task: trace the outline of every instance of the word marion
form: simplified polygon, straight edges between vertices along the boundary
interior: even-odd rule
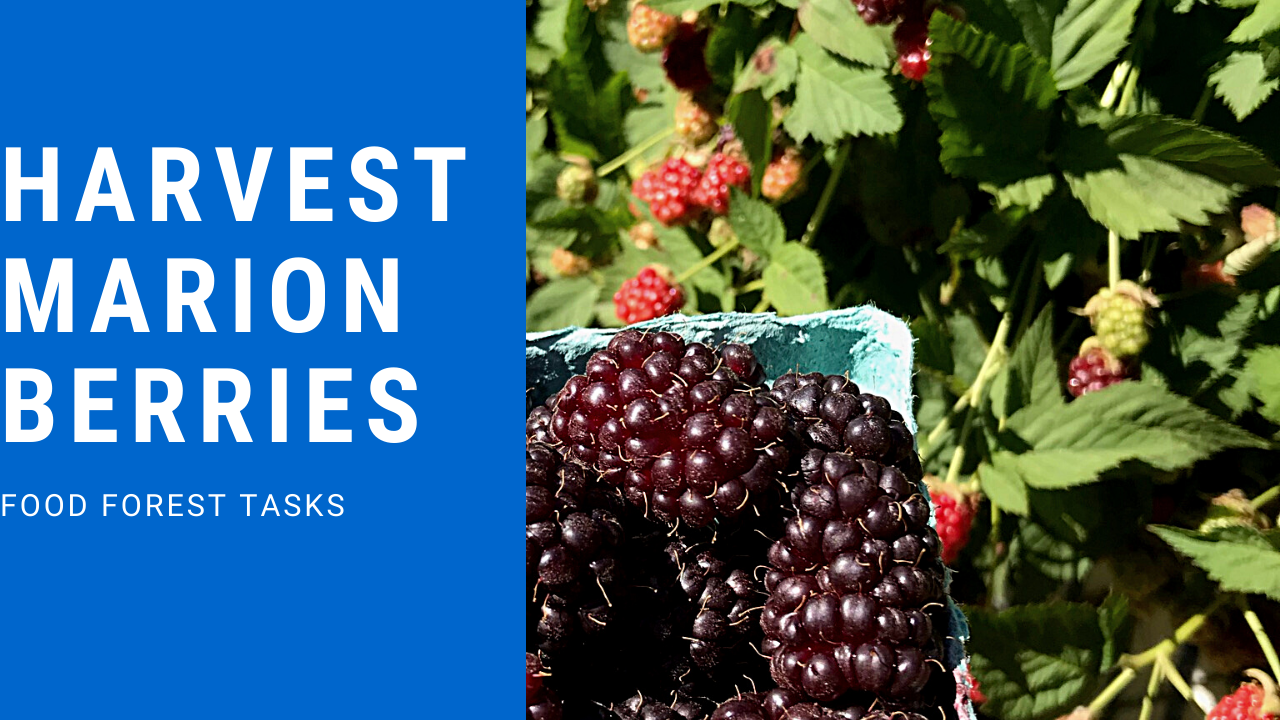
[[[53,259],[42,293],[38,291],[25,258],[5,259],[5,333],[74,332],[74,261],[69,258]],[[303,257],[282,261],[273,275],[271,304],[277,325],[290,333],[306,333],[318,327],[325,313],[326,283],[318,264]],[[40,442],[50,436],[55,421],[48,403],[54,389],[50,375],[35,368],[5,368],[6,442]],[[203,260],[171,257],[167,262],[166,329],[172,333],[183,333],[185,317],[190,314],[200,332],[218,332],[206,303],[215,288],[213,270]],[[398,332],[398,260],[383,258],[381,289],[374,284],[362,259],[346,259],[345,296],[347,332],[361,333],[363,304],[367,302],[381,332]],[[250,399],[251,386],[245,373],[229,368],[205,368],[203,375],[203,441],[218,443],[220,419],[225,419],[236,442],[253,442],[242,414]],[[168,442],[185,441],[174,414],[183,397],[183,381],[172,371],[155,368],[136,369],[136,442],[150,442],[152,418],[158,419]],[[127,259],[117,258],[108,270],[89,333],[106,332],[112,320],[129,325],[134,333],[151,332]],[[388,384],[397,383],[404,392],[416,390],[416,379],[403,368],[387,368],[375,374],[368,385],[371,399],[380,407],[399,417],[399,429],[391,429],[381,418],[369,418],[368,426],[375,438],[388,443],[403,443],[416,432],[416,414],[408,404],[390,394]],[[309,442],[352,442],[351,430],[327,427],[324,412],[347,410],[347,399],[326,395],[325,382],[351,382],[351,368],[310,368],[308,382]],[[75,368],[74,442],[116,442],[116,430],[91,428],[89,412],[112,409],[112,399],[91,395],[90,382],[116,382],[115,368]],[[271,372],[271,442],[287,442],[287,369],[274,367]],[[250,332],[250,259],[236,259],[234,332]],[[305,316],[298,318],[289,314],[288,284],[296,272],[310,289]],[[221,383],[231,384],[235,396],[228,402],[218,401]],[[165,385],[165,400],[152,402],[152,383]],[[198,282],[193,290],[183,291],[185,274],[193,274]],[[35,417],[35,426],[24,428],[23,414]],[[25,394],[24,385],[35,390]]]
[[[169,220],[169,197],[173,197],[185,221],[202,220],[191,192],[201,175],[199,158],[192,151],[178,147],[152,147],[151,152],[151,220],[161,222]],[[40,174],[23,170],[23,152],[21,147],[7,147],[5,157],[5,220],[11,222],[22,221],[22,192],[41,194],[42,221],[58,221],[59,181],[58,147],[42,147]],[[75,219],[81,222],[93,220],[97,208],[112,208],[120,221],[135,221],[134,210],[112,147],[98,147],[89,172]],[[396,156],[386,148],[371,146],[355,152],[350,162],[350,175],[360,186],[380,196],[382,205],[372,209],[364,198],[349,198],[350,207],[355,216],[367,222],[383,222],[395,214],[399,200],[393,185],[369,171],[369,163],[376,160],[383,170],[397,170]],[[329,189],[328,176],[308,173],[307,163],[333,160],[332,147],[290,147],[289,152],[289,221],[333,221],[333,209],[307,206],[306,191]],[[231,148],[221,147],[215,149],[230,204],[236,221],[252,221],[273,151],[270,147],[256,147],[247,180],[242,184],[241,175]],[[432,221],[448,220],[448,162],[466,160],[464,147],[414,147],[412,159],[430,162]],[[171,176],[171,162],[182,168],[177,177]],[[108,191],[100,191],[105,181]]]

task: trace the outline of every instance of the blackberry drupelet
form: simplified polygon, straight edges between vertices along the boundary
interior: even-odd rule
[[[874,706],[874,700],[857,701],[835,705],[825,705],[809,701],[799,694],[785,689],[777,688],[764,693],[752,693],[740,695],[723,703],[712,713],[710,720],[891,720],[925,720],[921,714],[908,711],[892,711]]]
[[[572,377],[550,404],[553,409],[545,433],[562,445],[566,457],[600,472],[605,482],[620,489],[629,501],[663,522],[702,527],[719,518],[729,520],[776,505],[777,489],[791,456],[786,443],[787,422],[779,403],[759,387],[764,374],[749,347],[730,343],[718,353],[702,343],[687,343],[675,333],[628,330],[615,335],[606,349],[594,354],[587,363],[586,374]],[[545,413],[529,421],[534,435],[541,437]]]

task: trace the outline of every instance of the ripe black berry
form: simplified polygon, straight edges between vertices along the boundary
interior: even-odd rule
[[[791,457],[784,441],[788,426],[780,404],[757,386],[764,374],[749,348],[728,344],[719,354],[702,343],[687,343],[676,334],[622,331],[588,361],[585,375],[572,377],[551,403],[554,411],[531,416],[526,431],[535,437],[555,440],[570,459],[600,472],[605,482],[620,489],[628,500],[663,522],[703,527],[717,518],[735,519],[747,512],[755,513],[774,499],[779,480]]]
[[[526,574],[530,596],[538,606],[539,620],[536,629],[545,648],[563,647],[582,633],[597,633],[607,627],[611,616],[609,588],[620,586],[623,580],[615,555],[625,533],[616,512],[620,507],[619,499],[593,477],[591,472],[575,463],[566,461],[550,446],[534,442],[526,447]]]
[[[865,693],[908,706],[919,698],[939,662],[943,626],[943,574],[938,537],[929,526],[929,504],[919,489],[921,474],[911,437],[901,419],[881,397],[862,393],[844,378],[813,374],[785,376],[775,383],[771,394],[784,400],[803,437],[815,447],[801,461],[802,482],[791,492],[797,515],[788,520],[782,536],[767,553],[773,569],[765,578],[770,598],[760,618],[774,679],[783,687],[825,704],[855,693]]]
[[[708,29],[698,29],[693,23],[682,23],[677,27],[674,38],[665,48],[663,58],[663,66],[669,81],[678,89],[693,92],[701,91],[711,85],[712,79],[705,60],[705,48],[709,33]]]

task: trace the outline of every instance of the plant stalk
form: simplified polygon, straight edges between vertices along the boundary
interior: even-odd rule
[[[1139,720],[1150,720],[1154,703],[1154,699],[1163,678],[1163,663],[1157,662],[1152,667],[1146,691],[1142,701],[1139,716]]]
[[[822,224],[842,175],[851,150],[851,142],[846,139],[841,145],[831,166],[831,173],[820,197],[819,201],[800,241],[805,245],[810,245]]]
[[[729,253],[736,249],[740,245],[740,241],[735,238],[726,242],[704,257],[699,261],[678,275],[675,282],[681,285],[699,272],[709,267]]]
[[[1278,497],[1280,497],[1280,483],[1265,491],[1252,500],[1251,503],[1255,509],[1259,509]]]
[[[614,172],[670,136],[675,132],[674,127],[669,127],[643,141],[612,160],[600,166],[596,171],[597,177],[603,177]]]
[[[1241,597],[1240,602],[1241,608],[1247,623],[1253,632],[1268,662],[1273,678],[1280,678],[1280,659],[1275,648],[1262,625],[1259,617],[1250,607],[1246,598]]]
[[[1109,287],[1114,289],[1121,279],[1120,266],[1120,239],[1118,235],[1115,231],[1110,231],[1108,237],[1108,269]]]

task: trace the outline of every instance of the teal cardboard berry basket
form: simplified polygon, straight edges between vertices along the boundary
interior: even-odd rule
[[[912,432],[916,433],[912,389],[913,339],[907,325],[895,317],[870,305],[802,316],[782,317],[767,313],[719,313],[691,317],[673,315],[630,326],[640,330],[677,332],[689,341],[699,341],[715,346],[733,341],[750,344],[770,381],[791,370],[846,375],[864,390],[884,397],[905,419]],[[557,391],[572,375],[582,373],[591,354],[605,347],[618,330],[571,328],[526,335],[526,382],[532,403],[540,404]],[[964,647],[969,629],[961,611],[948,599],[950,616],[944,664],[957,678],[956,708],[961,718],[974,718],[967,691],[969,682]]]

